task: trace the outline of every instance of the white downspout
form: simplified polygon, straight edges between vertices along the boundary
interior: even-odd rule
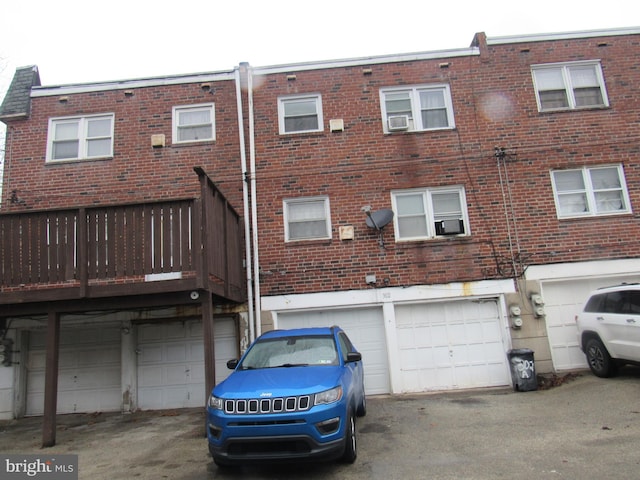
[[[249,211],[249,193],[247,183],[247,170],[245,138],[243,122],[243,115],[242,94],[240,73],[240,69],[236,67],[235,74],[239,135],[242,177],[243,193],[243,200],[245,236],[245,257],[247,284],[248,317],[249,333],[249,344],[255,339],[254,326],[253,303],[253,289],[251,243],[251,233]]]
[[[255,322],[256,336],[261,336],[261,306],[260,283],[260,272],[258,246],[258,222],[257,213],[256,190],[255,135],[253,99],[253,79],[252,70],[249,66],[248,71],[248,91],[249,113],[249,131],[250,153],[251,199],[253,238],[254,280],[255,308]]]

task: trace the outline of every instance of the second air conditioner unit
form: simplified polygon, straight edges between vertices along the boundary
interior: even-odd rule
[[[396,115],[394,116],[388,116],[388,127],[390,131],[408,130],[409,126],[409,115]]]

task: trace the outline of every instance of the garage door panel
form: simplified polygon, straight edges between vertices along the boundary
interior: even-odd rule
[[[190,383],[197,384],[205,384],[205,373],[204,364],[192,364],[190,368]]]
[[[119,391],[121,382],[121,370],[120,365],[115,365],[110,367],[106,366],[100,370],[100,375],[95,375],[95,369],[79,369],[76,380],[77,387],[83,389],[95,389],[104,391],[105,387]]]
[[[72,413],[102,411],[118,411],[121,407],[121,363],[120,328],[115,326],[105,326],[89,328],[83,327],[63,327],[60,332],[57,408],[57,413]],[[46,331],[30,331],[29,336],[29,348],[27,364],[27,382],[26,415],[43,415],[46,360]]]
[[[199,343],[189,343],[187,346],[188,353],[187,354],[187,358],[192,362],[200,362],[204,363],[204,350],[202,347],[202,343],[198,342]],[[217,356],[217,351],[216,354]]]
[[[168,384],[173,384],[188,383],[188,379],[187,372],[188,370],[187,365],[168,365],[163,371],[163,383]]]
[[[165,347],[166,349],[164,353],[165,361],[170,362],[184,362],[188,360],[187,351],[187,346],[184,344],[170,344]]]
[[[119,365],[120,361],[119,362],[120,348],[118,347],[105,348],[97,349],[84,349],[76,351],[75,365],[85,367],[103,366],[110,363]]]
[[[140,325],[138,331],[138,402],[141,409],[153,409],[199,407],[205,404],[207,396],[205,389],[204,346],[202,322],[198,319],[193,321]],[[215,380],[217,384],[231,372],[225,366],[227,360],[237,357],[238,344],[236,323],[232,317],[215,318],[214,325]]]
[[[65,351],[60,350],[58,360],[59,369],[74,368],[77,364],[77,352],[69,351],[65,350]]]
[[[346,333],[358,351],[362,354],[365,376],[365,387],[367,394],[378,394],[390,392],[390,387],[385,334],[381,308],[364,308],[360,309],[342,309],[306,312],[282,313],[278,315],[278,328],[326,327],[334,325],[340,326]]]
[[[164,393],[165,389],[160,386],[153,388],[146,388],[139,390],[138,395],[138,401],[140,409],[147,409],[154,410],[166,408],[165,403]],[[175,408],[174,406],[169,408]]]
[[[162,385],[163,381],[163,367],[159,365],[150,367],[149,366],[143,367],[138,366],[138,387],[147,387],[159,385]]]
[[[162,361],[163,358],[162,353],[163,346],[159,345],[150,345],[146,344],[144,348],[138,348],[138,364],[153,364]]]
[[[545,303],[545,321],[554,369],[558,371],[587,368],[586,358],[579,346],[578,332],[574,316],[580,312],[590,292],[598,288],[628,282],[626,283],[640,282],[640,277],[636,275],[601,278],[575,279],[562,281],[542,282],[542,292]]]
[[[403,391],[420,391],[509,385],[510,377],[498,308],[495,300],[478,302],[462,301],[409,305],[401,305],[396,308],[398,350],[400,354],[401,383]]]

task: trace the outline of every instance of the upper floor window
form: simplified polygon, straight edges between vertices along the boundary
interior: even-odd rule
[[[601,66],[597,60],[588,62],[575,62],[564,64],[534,65],[532,71],[537,97],[539,111],[564,110],[571,109],[609,106]]]
[[[563,218],[630,213],[630,203],[621,164],[617,166],[597,167],[566,170],[557,170],[551,172],[554,195],[558,217]]]
[[[315,132],[323,130],[322,104],[320,95],[317,94],[303,96],[285,97],[278,98],[278,110],[279,130],[280,134],[292,133]]]
[[[329,199],[326,197],[305,197],[307,198],[290,199],[284,201],[284,210],[285,240],[288,241],[318,239],[327,239],[331,238],[331,228],[329,204]]]
[[[53,118],[49,120],[48,139],[46,161],[57,161],[102,158],[113,156],[113,140],[114,118],[113,114],[79,117]]]
[[[422,85],[421,86],[390,88],[382,89],[380,93],[382,110],[383,128],[385,133],[396,131],[416,131],[455,128],[450,90],[448,85]]]
[[[173,143],[180,143],[215,140],[214,117],[214,103],[209,104],[205,104],[186,106],[179,106],[173,107]]]
[[[392,192],[392,205],[395,213],[394,220],[396,241],[417,240],[422,240],[436,237],[452,235],[468,235],[468,221],[465,196],[463,187],[446,187],[448,188],[415,189]]]

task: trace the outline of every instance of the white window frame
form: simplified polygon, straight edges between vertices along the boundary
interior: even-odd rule
[[[322,240],[331,239],[331,223],[329,198],[326,196],[320,196],[316,197],[305,197],[286,199],[283,200],[283,212],[284,220],[285,242],[292,242],[314,240]],[[289,210],[291,205],[299,205],[305,203],[320,203],[321,201],[323,205],[323,217],[318,217],[314,219],[307,219],[304,221],[324,221],[325,227],[325,234],[318,236],[300,237],[292,238],[290,231],[290,223],[291,223]]]
[[[532,65],[531,70],[536,99],[539,112],[563,111],[602,108],[609,107],[609,102],[600,60],[591,60],[589,61],[581,61]],[[597,85],[599,87],[603,103],[591,105],[577,106],[573,85],[570,73],[571,69],[581,67],[594,67],[596,75]],[[567,99],[568,104],[566,107],[544,108],[540,95],[541,90],[536,78],[536,72],[546,71],[558,71],[561,73],[563,86]]]
[[[411,105],[411,113],[408,113],[409,118],[408,127],[405,131],[431,131],[450,130],[455,128],[455,123],[452,99],[449,84],[426,84],[422,85],[413,85],[397,87],[380,88],[380,102],[382,111],[383,133],[394,133],[394,131],[389,129],[389,125],[388,118],[394,114],[394,112],[387,112],[386,98],[388,94],[408,92]],[[443,96],[444,104],[443,108],[445,109],[447,118],[447,125],[443,126],[427,128],[423,124],[421,112],[422,108],[420,100],[420,93],[426,91],[441,92]]]
[[[394,229],[396,242],[415,241],[438,239],[454,236],[460,237],[465,236],[470,236],[470,230],[465,191],[463,186],[450,186],[446,187],[408,189],[392,191],[391,196],[392,206],[394,213]],[[424,217],[426,235],[414,236],[402,236],[399,224],[401,218],[405,218],[412,215],[404,215],[399,210],[397,198],[404,195],[410,196],[421,195],[423,204],[423,210],[422,214],[415,214],[411,216]],[[449,193],[455,193],[459,195],[460,211],[453,213],[442,212],[438,213],[434,212],[433,199],[433,194],[446,194]],[[438,217],[454,217],[462,222],[464,232],[461,233],[449,234],[438,234],[436,230],[436,221],[440,221]]]
[[[624,172],[622,165],[604,165],[561,170],[551,170],[550,173],[557,215],[558,219],[608,216],[628,214],[632,213],[630,200],[626,184]],[[580,172],[584,188],[574,189],[559,191],[556,182],[554,174],[564,172]],[[619,186],[600,187],[593,184],[591,172],[603,169],[611,169],[613,168],[617,169],[618,175]],[[620,198],[622,202],[621,208],[616,210],[604,210],[598,211],[598,205],[597,194],[605,194],[608,192],[620,192]],[[563,213],[560,197],[566,195],[582,195],[584,199],[584,211],[566,212]]]
[[[105,114],[100,114],[80,116],[60,117],[49,118],[46,157],[46,162],[50,163],[54,163],[70,161],[102,159],[107,158],[112,158],[114,149],[114,113],[109,113]],[[76,157],[58,158],[54,158],[54,145],[56,142],[56,129],[58,125],[77,124],[77,130],[78,153]],[[90,120],[106,120],[110,120],[110,130],[108,135],[88,137],[88,125]],[[102,155],[89,156],[88,149],[90,142],[96,140],[110,140],[109,153]]]
[[[215,116],[215,103],[206,103],[204,104],[186,105],[174,106],[172,110],[172,144],[181,144],[216,141]],[[188,128],[179,124],[180,112],[195,112],[204,111],[208,111],[210,116],[210,122],[199,124],[188,125],[191,127],[211,126],[211,137],[201,138],[195,139],[179,140],[179,131],[181,127]]]
[[[278,114],[279,132],[281,135],[285,135],[314,132],[320,132],[324,131],[322,105],[322,98],[320,94],[304,94],[306,95],[301,95],[278,97]],[[290,103],[310,102],[311,101],[315,102],[316,113],[318,126],[314,129],[310,129],[286,131],[286,120],[285,113],[286,105]]]

